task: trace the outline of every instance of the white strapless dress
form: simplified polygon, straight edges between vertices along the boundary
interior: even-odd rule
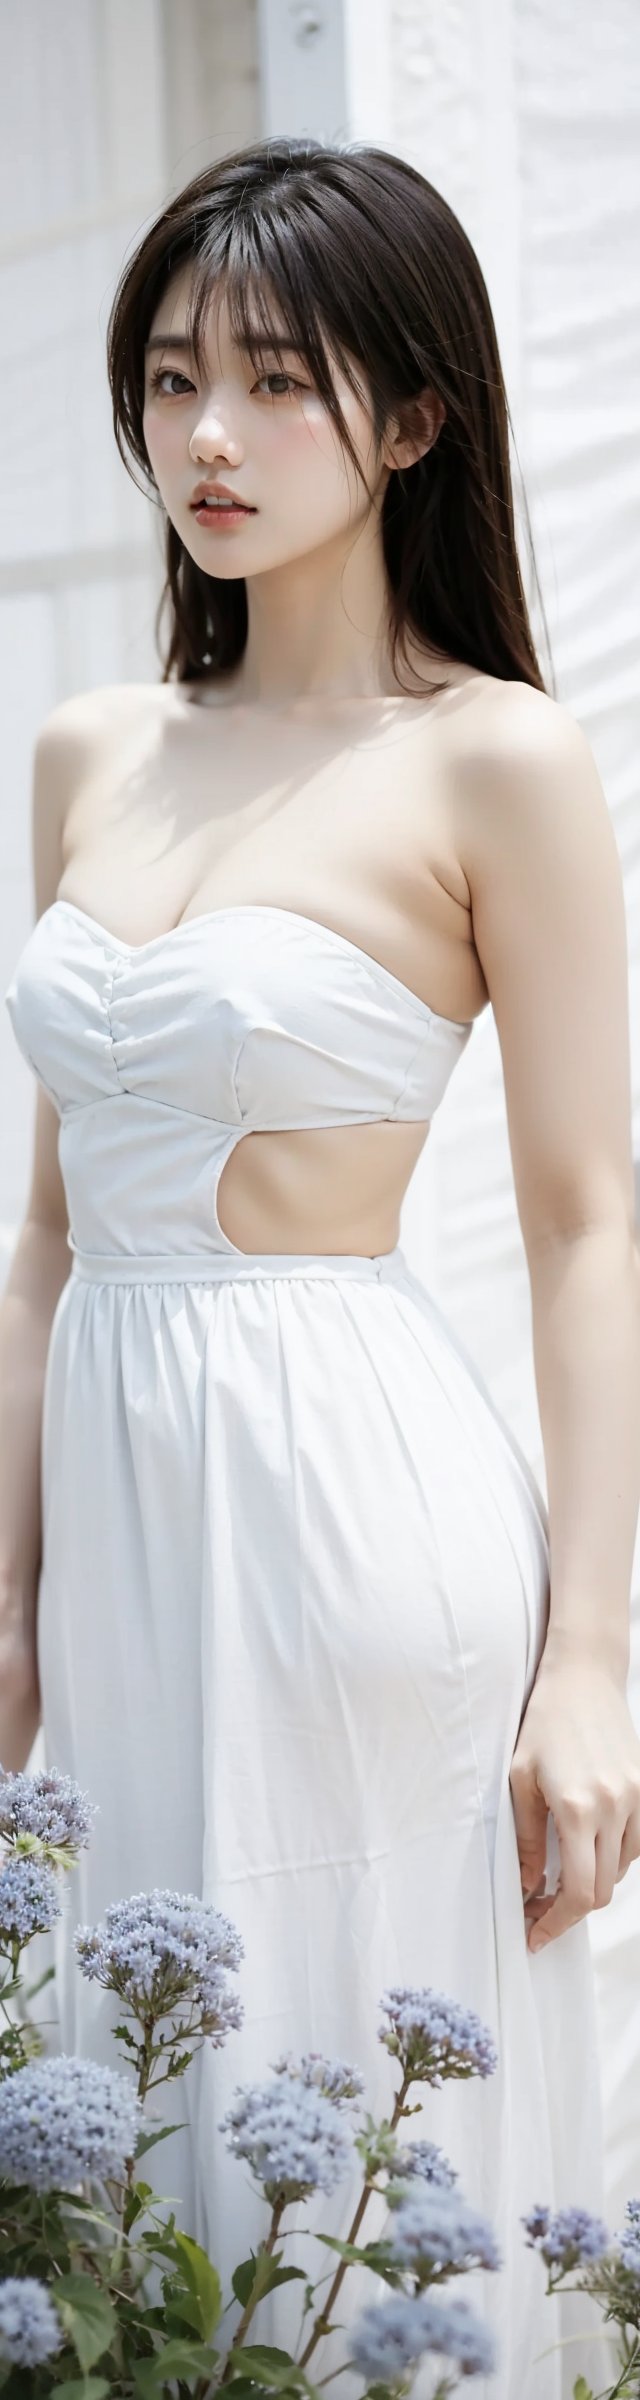
[[[548,1521],[538,1484],[469,1355],[398,1247],[383,1256],[242,1254],[220,1228],[215,1197],[226,1160],[247,1131],[432,1118],[472,1028],[440,1017],[346,937],[290,910],[259,904],[215,909],[135,948],[62,899],[42,914],[22,951],[5,999],[21,1050],[58,1109],[73,1266],[53,1318],[44,1392],[39,1640],[46,1758],[86,1787],[100,1810],[56,1943],[61,2045],[113,2063],[114,2003],[75,1966],[72,1931],[118,1897],[160,1884],[207,1897],[234,1922],[246,1946],[237,1986],[246,2014],[221,2050],[206,2049],[170,2095],[167,2120],[189,2124],[152,2154],[158,2189],[177,2198],[180,2223],[206,2245],[225,2279],[266,2233],[269,2210],[217,2128],[238,2084],[262,2080],[281,2051],[314,2049],[361,2067],[370,2111],[390,2114],[399,2074],[378,2037],[380,1995],[390,1984],[431,1985],[480,2014],[498,2044],[499,2070],[487,2080],[414,2087],[401,2139],[434,2139],[450,2155],[467,2198],[493,2220],[504,2267],[455,2283],[497,2333],[500,2373],[473,2383],[480,2400],[568,2400],[579,2370],[597,2382],[598,2343],[547,2352],[562,2334],[602,2324],[591,2302],[544,2299],[545,2269],[525,2243],[519,2217],[537,2202],[602,2208],[602,2139],[592,1971],[586,1922],[533,1958],[527,1950],[508,1770],[546,1633],[549,1585]],[[360,2178],[285,2216],[284,2258],[317,2279],[336,2263],[308,2228],[346,2235],[360,2187]],[[303,2286],[293,2282],[263,2301],[249,2337],[297,2347]],[[350,2268],[339,2296],[341,2324],[386,2287]],[[341,2362],[340,2333],[317,2348],[309,2370],[316,2381]],[[374,2239],[386,2220],[382,2198],[371,2200],[361,2238]]]

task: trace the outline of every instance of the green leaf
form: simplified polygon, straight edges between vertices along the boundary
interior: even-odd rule
[[[360,2258],[363,2254],[357,2246],[326,2234],[318,2233],[316,2238],[320,2240],[344,2257],[351,2259]]]
[[[261,2389],[257,2380],[241,2375],[230,2377],[235,2400],[255,2400],[256,2392]]]
[[[389,2265],[389,2244],[384,2242],[373,2242],[360,2246],[345,2242],[326,2234],[318,2233],[314,2237],[339,2253],[343,2257],[351,2261],[358,2261],[366,2265],[373,2265],[377,2272],[383,2272],[385,2265]]]
[[[287,2351],[271,2345],[257,2344],[246,2345],[236,2351],[233,2355],[242,2358],[243,2363],[250,2364],[261,2369],[266,2365],[271,2365],[278,2368],[284,2366],[288,2368],[295,2367],[295,2362]]]
[[[92,2276],[80,2273],[64,2275],[58,2279],[55,2292],[56,2304],[85,2376],[87,2372],[111,2345],[116,2329],[116,2314],[108,2294],[99,2288]]]
[[[127,2197],[124,2215],[124,2229],[128,2233],[141,2214],[145,2212],[148,2200],[155,2200],[154,2186],[140,2180],[133,2188]]]
[[[164,2232],[159,2231],[158,2227],[153,2227],[141,2233],[139,2238],[140,2246],[144,2246],[155,2256],[169,2258],[175,2269],[175,2221],[172,2214],[169,2225],[165,2225]]]
[[[272,2265],[270,2269],[269,2280],[263,2287],[263,2291],[271,2290],[276,2286],[294,2279],[306,2280],[306,2270]]]
[[[284,2390],[290,2386],[307,2388],[307,2377],[288,2352],[278,2348],[258,2344],[239,2347],[231,2353],[232,2358],[244,2367],[254,2370],[256,2380]]]
[[[88,2375],[79,2380],[75,2379],[67,2380],[54,2387],[56,2400],[106,2400],[106,2396],[113,2391],[112,2385],[104,2379]]]
[[[244,2308],[251,2294],[255,2280],[256,2264],[256,2257],[253,2252],[250,2258],[238,2264],[232,2276],[232,2288],[235,2296]]]
[[[261,2250],[261,2258],[244,2258],[233,2274],[233,2291],[243,2309],[247,2309],[247,2301],[252,2295],[256,2278],[256,2265],[261,2269],[261,2299],[265,2299],[263,2293],[276,2291],[276,2282],[294,2282],[298,2278],[307,2283],[307,2275],[304,2271],[304,2266],[279,2266],[284,2251],[273,2251],[273,2258],[267,2258]]]
[[[175,2339],[165,2344],[153,2360],[144,2362],[133,2369],[137,2388],[144,2396],[144,2400],[156,2400],[156,2394],[163,2392],[167,2381],[173,2378],[188,2380],[199,2377],[205,2372],[211,2375],[218,2362],[219,2354],[210,2347],[197,2342],[188,2342],[183,2339]]]
[[[205,2343],[209,2340],[219,2321],[222,2310],[222,2292],[219,2274],[205,2252],[193,2239],[182,2232],[176,2231],[175,2242],[179,2262],[189,2294],[197,2311],[197,2330]]]
[[[167,2080],[181,2078],[185,2074],[190,2063],[191,2054],[187,2049],[182,2055],[178,2054],[172,2056],[165,2071]]]
[[[574,2400],[593,2400],[593,2393],[591,2388],[587,2383],[584,2377],[580,2375],[574,2384],[573,2390],[574,2396]]]
[[[176,2131],[184,2129],[184,2125],[167,2125],[151,2133],[143,2133],[139,2136],[136,2146],[135,2157],[137,2159],[145,2155],[150,2149]]]

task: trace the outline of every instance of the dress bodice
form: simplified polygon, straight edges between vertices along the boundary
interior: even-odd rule
[[[21,952],[4,998],[20,1049],[57,1108],[61,1120],[59,1155],[69,1214],[71,1247],[109,1252],[236,1249],[218,1223],[215,1198],[222,1169],[236,1142],[248,1131],[326,1127],[384,1120],[431,1121],[474,1022],[440,1017],[386,968],[336,931],[291,911],[259,903],[214,909],[135,947],[116,937],[73,903],[59,899],[42,913]]]

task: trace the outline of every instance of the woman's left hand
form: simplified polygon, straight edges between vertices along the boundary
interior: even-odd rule
[[[592,1910],[609,1905],[614,1888],[640,1853],[640,1745],[621,1683],[605,1666],[574,1656],[557,1661],[543,1655],[519,1732],[509,1773],[524,1895],[532,1894],[525,1907],[531,1951],[541,1949]],[[557,1893],[542,1895],[538,1888],[544,1881],[548,1812],[554,1821],[562,1866]]]

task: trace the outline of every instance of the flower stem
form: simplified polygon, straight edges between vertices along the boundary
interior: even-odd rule
[[[631,2370],[636,2369],[640,2361],[640,2344],[634,2344],[632,2353],[622,2367],[621,2373],[615,2384],[610,2390],[607,2400],[617,2400],[617,2396],[623,2396],[627,2387],[627,2380]]]
[[[340,2261],[324,2306],[316,2317],[305,2349],[300,2359],[296,2359],[296,2364],[305,2368],[320,2338],[331,2330],[329,2319],[348,2267],[353,2262],[343,2257]],[[374,2184],[366,2178],[346,2240],[350,2245],[355,2244]],[[404,2102],[413,2078],[407,2073],[397,2094],[393,2114],[389,2124],[394,2132],[404,2107]]]
[[[155,2021],[154,2014],[140,2020],[144,2038],[139,2056],[138,2095],[143,2104],[147,2095],[153,2066]]]
[[[230,2381],[233,2352],[242,2346],[251,2319],[262,2295],[255,2287],[258,2279],[254,2276],[254,2284],[231,2342],[221,2373],[215,2375],[207,2385],[200,2400],[212,2400],[212,2395]],[[262,2258],[272,2254],[277,2240],[282,2216],[287,2205],[286,2200],[280,2200],[273,2207],[268,2234],[256,2253],[256,2264]]]

